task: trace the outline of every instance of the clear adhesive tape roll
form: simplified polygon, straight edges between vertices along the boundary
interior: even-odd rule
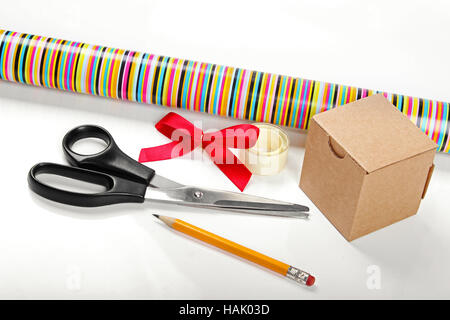
[[[280,127],[273,125],[262,123],[253,124],[259,128],[259,136],[256,144],[252,147],[248,149],[240,149],[239,156],[240,160],[246,165],[253,174],[260,175],[273,175],[279,173],[284,167],[286,163],[289,145],[289,140],[287,135]]]

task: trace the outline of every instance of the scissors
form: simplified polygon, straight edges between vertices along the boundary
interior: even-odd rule
[[[147,200],[151,202],[167,203],[195,207],[240,211],[256,214],[295,217],[308,217],[309,208],[302,205],[284,202],[233,192],[215,190],[184,185],[163,177],[156,174],[154,170],[136,161],[121,151],[108,131],[101,127],[93,125],[82,125],[71,130],[64,136],[62,144],[64,153],[71,166],[45,162],[34,165],[30,170],[28,176],[28,184],[32,191],[45,198],[64,204],[82,207],[95,207],[121,203],[142,203]],[[39,174],[49,174],[72,179],[105,187],[105,191],[94,193],[82,193],[66,190],[53,186],[38,179]],[[97,153],[85,155],[75,152],[72,148],[75,142],[88,138],[97,138],[103,140],[106,145],[105,149]]]

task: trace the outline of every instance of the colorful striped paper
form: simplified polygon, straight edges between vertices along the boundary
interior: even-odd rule
[[[217,65],[113,48],[8,31],[0,30],[0,78],[5,80],[89,94],[198,111],[237,118],[277,124],[306,130],[312,115],[333,108],[379,92],[360,88]],[[449,103],[394,94],[383,93],[392,103],[434,141],[438,144],[438,151],[449,153],[450,149],[449,132]]]

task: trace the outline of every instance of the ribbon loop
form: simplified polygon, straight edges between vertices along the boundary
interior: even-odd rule
[[[216,165],[242,192],[252,175],[248,168],[227,148],[234,148],[245,149],[254,146],[259,136],[259,128],[249,124],[235,125],[218,131],[206,133],[181,116],[171,111],[159,121],[155,126],[157,130],[173,142],[159,146],[141,149],[139,157],[139,162],[146,162],[164,160],[170,159],[182,156],[191,152],[198,147],[202,147],[211,158]]]

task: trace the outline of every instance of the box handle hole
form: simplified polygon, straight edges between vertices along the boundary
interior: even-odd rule
[[[331,151],[337,158],[342,159],[347,155],[346,151],[337,143],[335,139],[334,139],[330,136],[328,136],[328,144]]]

